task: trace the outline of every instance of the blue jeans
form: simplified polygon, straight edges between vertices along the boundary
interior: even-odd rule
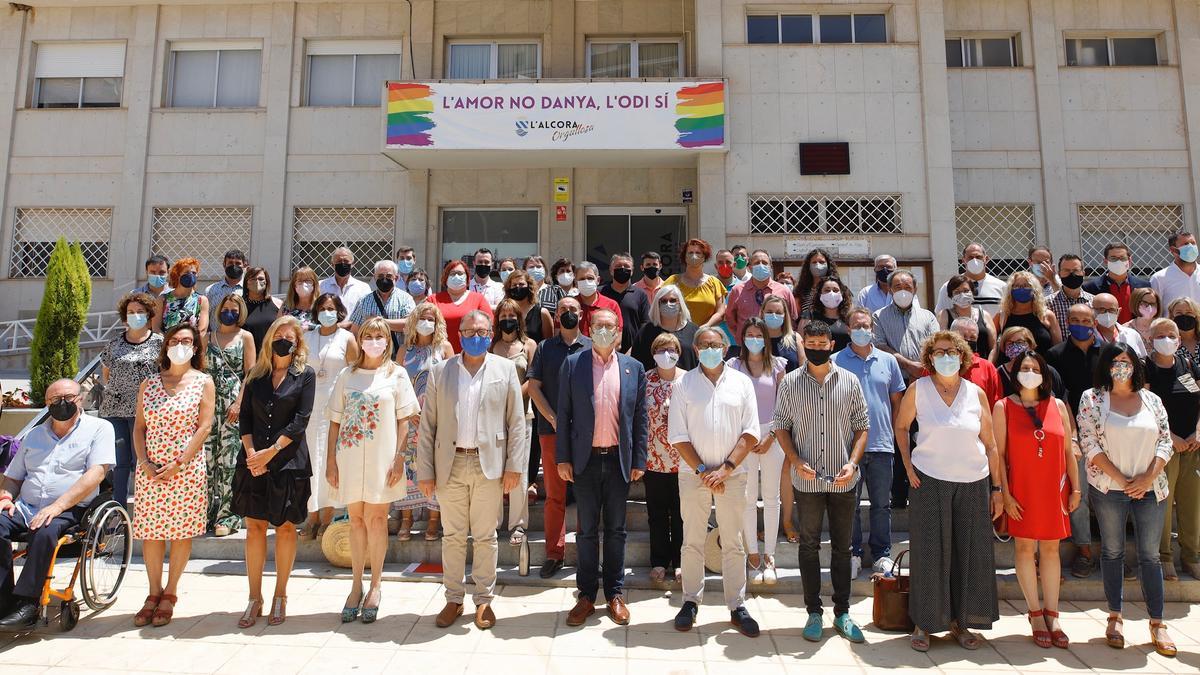
[[[1110,612],[1120,612],[1122,608],[1123,571],[1126,543],[1126,524],[1128,516],[1132,515],[1139,570],[1139,578],[1150,619],[1159,620],[1163,617],[1164,603],[1163,579],[1159,551],[1165,503],[1157,501],[1155,494],[1151,492],[1136,501],[1118,490],[1109,490],[1106,494],[1094,489],[1091,495],[1093,511],[1099,524],[1101,543],[1101,569],[1104,589]]]
[[[890,556],[891,540],[891,495],[894,455],[888,452],[869,452],[864,454],[860,466],[861,476],[855,489],[856,498],[852,532],[852,555],[861,557],[863,553],[861,519],[858,506],[865,483],[870,505],[870,525],[869,544],[872,557],[876,559]]]
[[[134,453],[132,438],[135,418],[129,417],[105,417],[113,425],[115,438],[115,449],[116,463],[112,471],[113,499],[121,504],[122,508],[127,508],[130,481],[134,464]]]
[[[629,481],[621,469],[619,454],[614,452],[606,455],[592,455],[584,471],[574,476],[574,482],[578,519],[577,552],[578,557],[577,588],[581,597],[586,597],[595,602],[600,581],[601,569],[599,531],[602,523],[604,532],[603,575],[605,597],[609,601],[622,594],[625,569],[624,562],[626,539],[626,506],[629,490]]]
[[[1086,456],[1078,458],[1078,468],[1080,480],[1081,499],[1078,508],[1070,514],[1071,540],[1076,547],[1090,546],[1092,540],[1090,521],[1091,510],[1089,506],[1089,486],[1087,482],[1086,461]]]

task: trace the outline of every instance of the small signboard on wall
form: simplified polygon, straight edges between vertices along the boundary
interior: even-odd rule
[[[804,257],[812,248],[824,248],[837,258],[869,257],[869,241],[865,239],[829,239],[806,238],[802,239],[785,239],[785,253],[790,257]]]
[[[563,222],[567,220],[567,208],[565,205],[557,204],[555,207],[555,218],[556,222]]]
[[[553,179],[554,189],[554,203],[568,203],[570,200],[570,179],[567,177],[557,177]]]

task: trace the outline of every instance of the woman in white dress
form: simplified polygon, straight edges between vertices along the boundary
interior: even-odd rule
[[[332,501],[347,508],[351,524],[350,542],[353,578],[351,591],[340,616],[343,623],[355,621],[361,609],[364,624],[376,620],[380,600],[382,571],[388,541],[387,516],[390,503],[406,495],[404,444],[408,434],[409,419],[419,414],[419,406],[406,370],[389,359],[392,332],[384,319],[375,316],[363,324],[358,335],[360,356],[338,375],[328,405],[329,427],[327,445],[326,472]],[[363,594],[362,579],[368,556],[371,569],[371,585],[367,595]]]
[[[338,326],[346,320],[347,312],[339,297],[331,292],[320,295],[313,304],[311,322],[315,327],[304,334],[311,360],[317,375],[315,400],[306,435],[314,443],[311,455],[312,471],[312,494],[309,504],[309,518],[301,535],[305,540],[319,537],[331,523],[334,513],[333,503],[329,497],[330,488],[325,475],[325,454],[319,447],[327,439],[329,420],[326,410],[335,379],[348,364],[357,360],[359,351],[352,332]]]

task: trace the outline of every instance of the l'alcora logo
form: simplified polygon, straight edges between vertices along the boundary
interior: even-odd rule
[[[529,133],[530,123],[527,119],[519,119],[515,121],[516,130],[515,128],[516,134],[520,137],[524,137]]]
[[[522,118],[515,121],[515,132],[520,137],[525,137],[533,130],[551,130],[551,141],[565,141],[574,136],[594,131],[594,125],[573,120],[529,120]]]

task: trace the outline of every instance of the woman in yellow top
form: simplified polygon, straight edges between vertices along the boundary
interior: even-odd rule
[[[712,257],[712,248],[704,239],[692,238],[683,245],[682,256],[686,271],[671,276],[664,283],[678,286],[691,315],[692,321],[700,328],[720,325],[725,318],[727,290],[717,277],[704,273],[704,265]]]

